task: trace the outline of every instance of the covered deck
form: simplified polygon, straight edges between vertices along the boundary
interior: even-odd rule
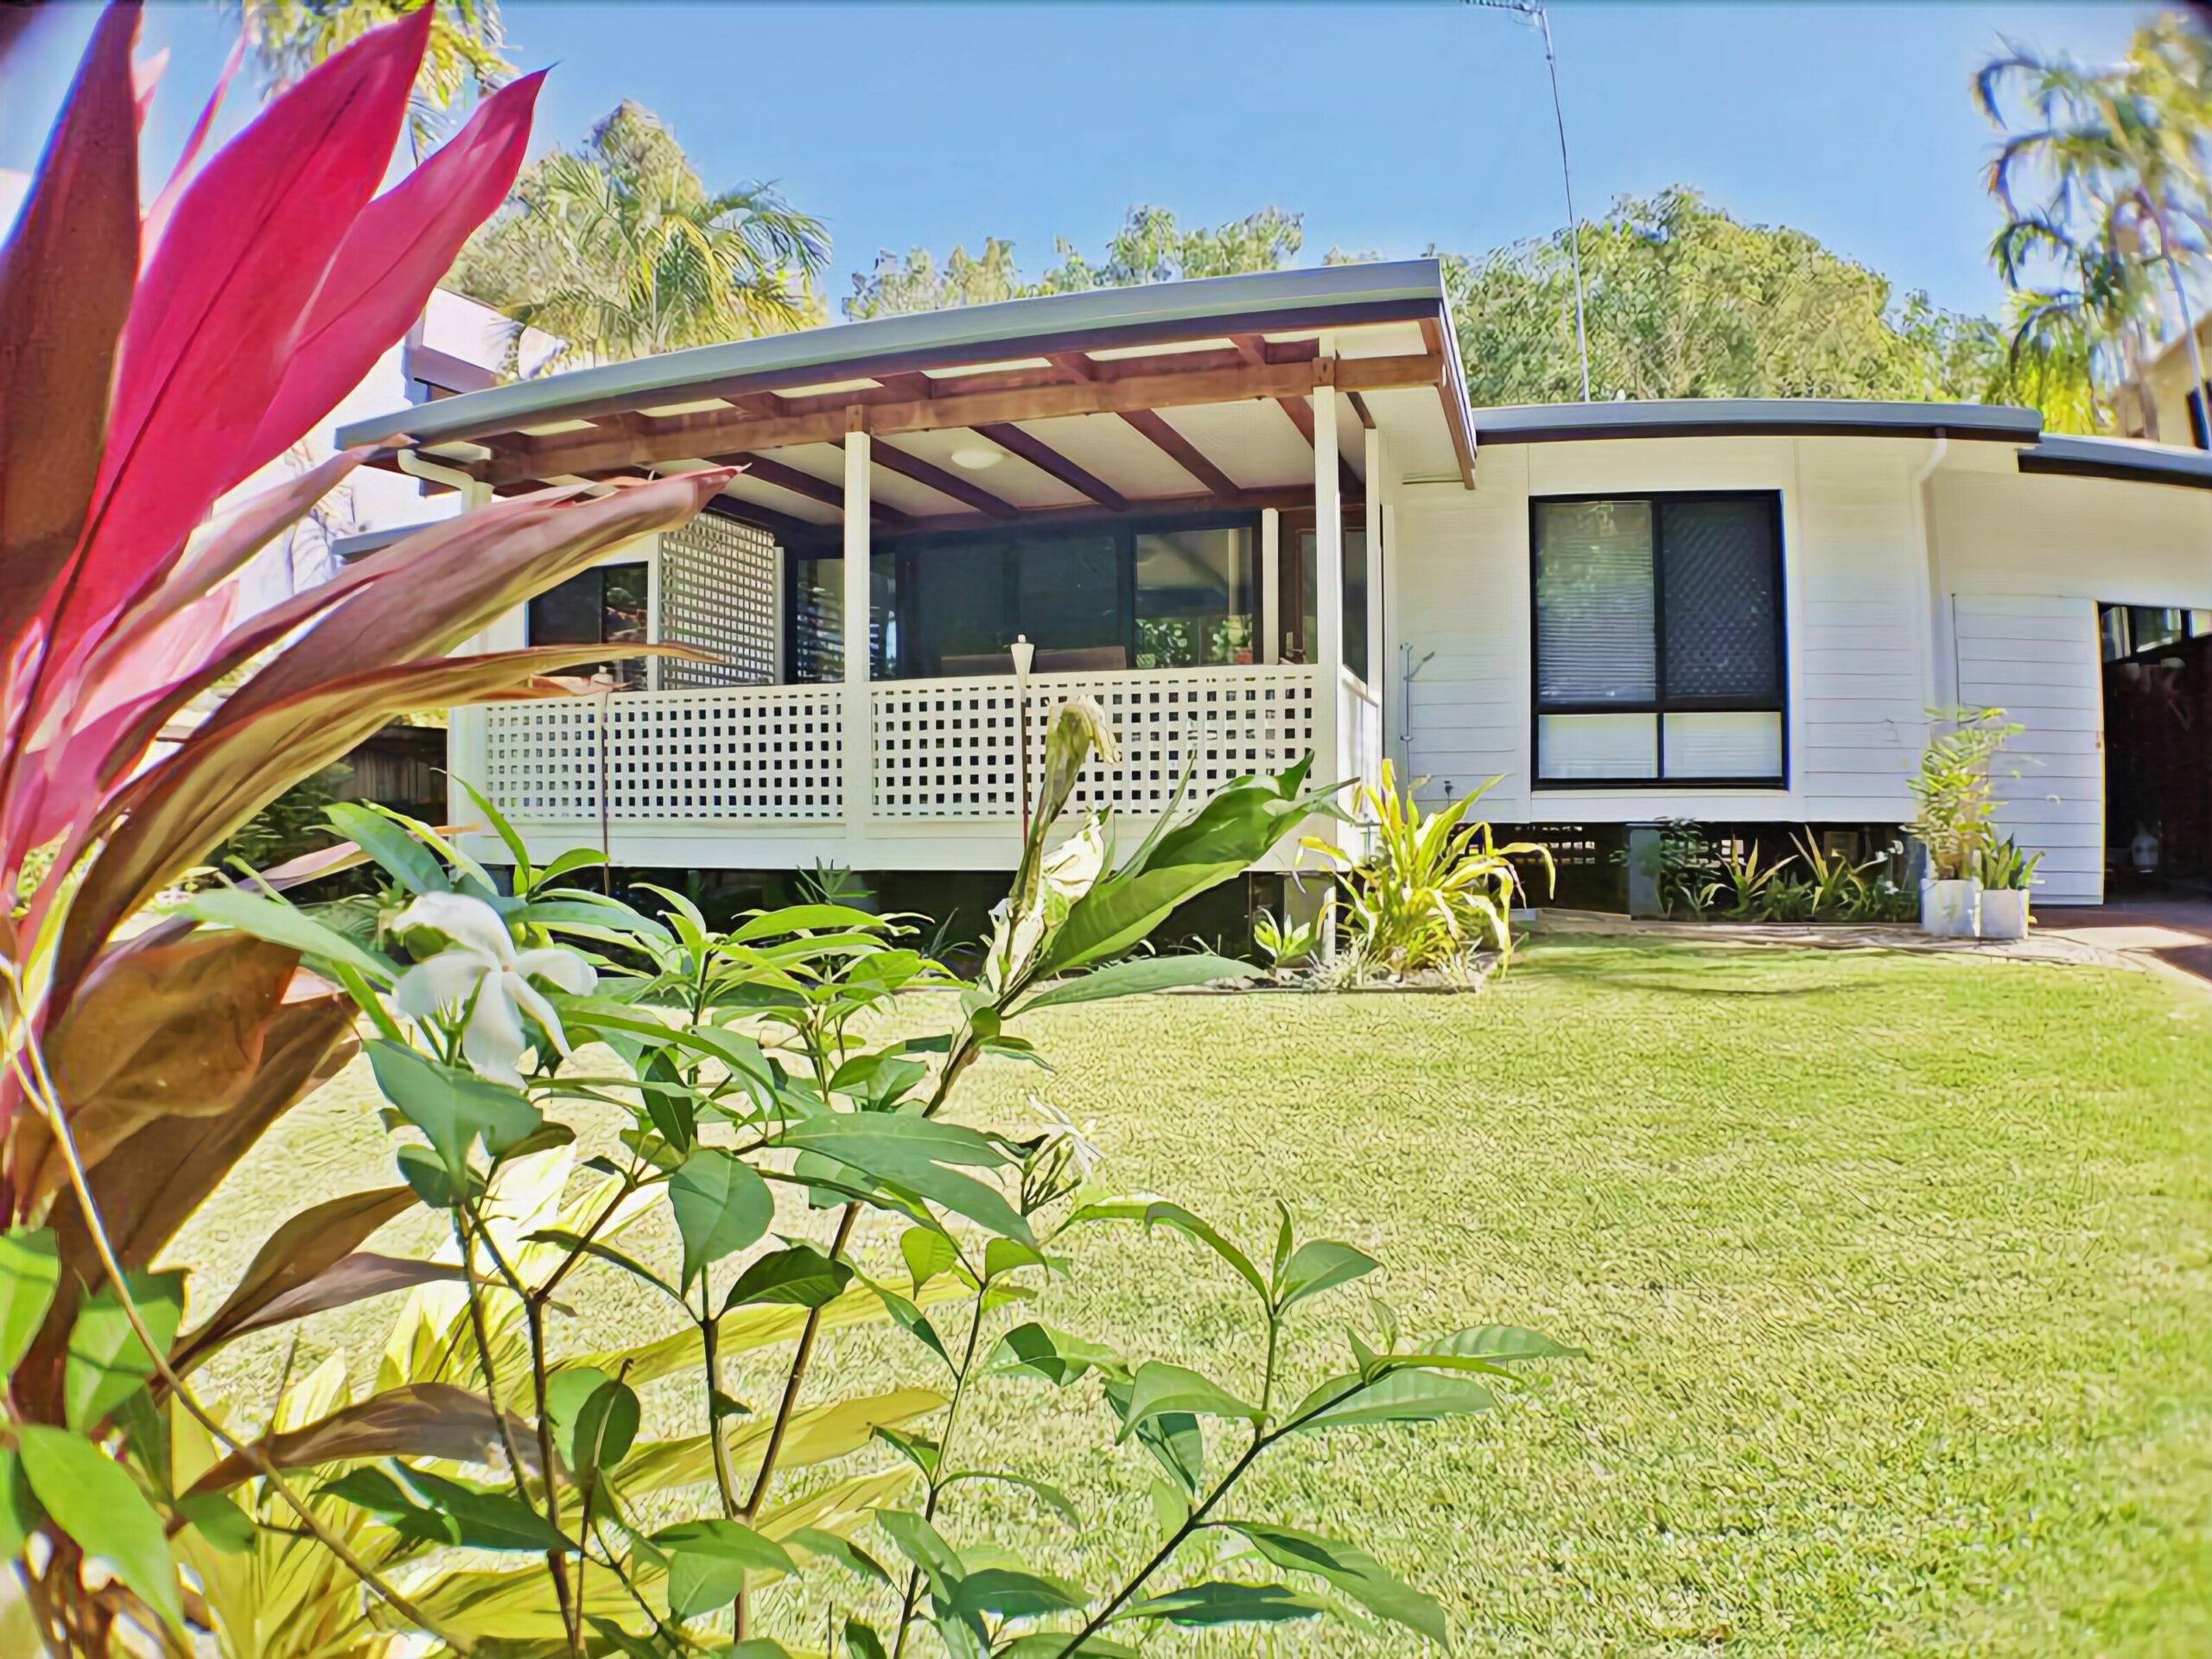
[[[581,639],[685,643],[718,660],[632,665],[604,693],[455,711],[451,766],[500,804],[536,847],[606,839],[617,862],[706,868],[795,868],[824,859],[860,869],[1009,868],[1020,805],[1018,722],[1039,739],[1061,702],[1087,695],[1104,707],[1122,741],[1119,763],[1089,768],[1077,795],[1141,830],[1166,806],[1187,765],[1195,796],[1313,754],[1317,778],[1373,777],[1382,754],[1383,622],[1396,490],[1409,480],[1473,482],[1473,440],[1439,267],[1424,260],[1089,292],[812,330],[573,372],[445,399],[343,429],[345,444],[410,440],[388,463],[481,500],[541,484],[744,467],[699,522],[628,550],[486,632],[480,649]],[[1036,648],[1024,709],[1010,647],[1020,638]]]

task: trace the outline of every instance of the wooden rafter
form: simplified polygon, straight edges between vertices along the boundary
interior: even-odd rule
[[[1266,343],[1261,336],[1251,334],[1237,334],[1230,337],[1233,347],[1243,360],[1255,366],[1263,366],[1269,362]]]
[[[873,462],[961,502],[989,517],[1003,520],[1020,517],[1020,508],[970,480],[899,449],[878,439],[872,442],[871,452]]]
[[[1167,455],[1220,501],[1239,503],[1245,492],[1155,410],[1120,410],[1123,420]]]
[[[1310,486],[1237,491],[1227,498],[1211,493],[1176,494],[1130,499],[1130,512],[1166,515],[1229,507],[1250,512],[1271,507],[1286,512],[1311,512],[1313,498]],[[1021,522],[1057,524],[1111,524],[1123,517],[1111,509],[1087,502],[1081,505],[1024,510]],[[1003,522],[982,513],[918,516],[913,522],[914,533],[929,534],[969,530],[990,530]],[[1362,507],[1363,496],[1344,497],[1344,510],[1350,515]]]
[[[1322,383],[1327,365],[1317,359],[1255,367],[1243,365],[940,396],[930,400],[861,402],[762,419],[732,410],[664,417],[646,434],[578,432],[541,450],[499,454],[471,466],[476,475],[493,484],[655,462],[680,456],[706,459],[804,443],[836,442],[855,429],[878,435],[1026,422],[1101,412],[1127,415],[1161,409],[1305,395]],[[1338,390],[1376,390],[1436,385],[1445,371],[1442,358],[1433,353],[1345,360],[1335,372]],[[1457,394],[1445,388],[1446,404]]]
[[[1100,378],[1099,372],[1103,365],[1096,362],[1084,352],[1047,353],[1046,358],[1057,376],[1062,379],[1080,382],[1089,382]]]
[[[729,458],[745,467],[747,474],[757,480],[838,509],[842,514],[845,502],[842,487],[766,455],[747,452]],[[910,528],[911,517],[881,502],[871,502],[871,518],[888,528]]]
[[[1114,512],[1126,510],[1128,502],[1119,492],[1039,439],[1009,423],[992,423],[973,429],[984,437]]]
[[[1348,398],[1363,429],[1372,430],[1376,429],[1376,422],[1363,397],[1359,391],[1354,391],[1347,392]]]

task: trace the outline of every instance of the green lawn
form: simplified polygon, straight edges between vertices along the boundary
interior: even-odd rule
[[[1589,939],[1540,945],[1483,995],[1185,996],[1060,1011],[1029,1032],[1060,1065],[1050,1095],[1095,1129],[1119,1185],[1166,1192],[1249,1238],[1287,1198],[1304,1229],[1350,1240],[1384,1259],[1382,1290],[1415,1330],[1506,1321],[1535,1325],[1589,1351],[1498,1417],[1311,1440],[1261,1467],[1247,1510],[1365,1541],[1385,1563],[1446,1602],[1462,1653],[1608,1655],[1708,1652],[2203,1655],[2212,1640],[2212,1000],[2148,975],[1922,956],[1650,947]],[[1042,1318],[1250,1386],[1235,1287],[1183,1240],[1096,1231],[1075,1246],[1073,1279],[1048,1293]],[[1007,1383],[984,1396],[970,1445],[1068,1488],[1086,1520],[1079,1536],[1046,1518],[1037,1560],[1101,1583],[1139,1557],[1142,1459],[1109,1450],[1110,1420],[1040,1389]],[[350,1076],[282,1125],[187,1243],[223,1279],[276,1217],[314,1195],[387,1179],[381,1135]],[[1160,1644],[1174,1653],[1398,1654],[1418,1643],[1334,1624]],[[842,1392],[922,1369],[872,1332],[830,1346],[823,1375]],[[371,1357],[388,1306],[312,1330],[305,1344]],[[236,1355],[220,1377],[236,1398],[264,1391],[281,1356],[273,1344]],[[978,1083],[986,1106],[1010,1109],[1037,1074],[995,1065]],[[579,1291],[588,1317],[631,1320],[635,1301],[603,1279]],[[1340,1339],[1327,1301],[1296,1361],[1319,1366]]]

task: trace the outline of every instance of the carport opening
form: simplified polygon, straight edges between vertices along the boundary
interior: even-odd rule
[[[2107,894],[2163,892],[2212,894],[2212,610],[2104,604],[2100,606],[2105,768]]]

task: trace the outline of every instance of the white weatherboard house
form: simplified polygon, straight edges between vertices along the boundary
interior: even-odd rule
[[[2002,705],[2027,726],[2017,774],[2000,777],[2005,827],[2044,854],[2041,899],[2098,900],[2107,856],[2138,825],[2106,822],[2105,667],[2212,629],[2212,454],[2123,441],[2045,437],[2031,410],[1961,405],[1728,400],[1471,410],[1438,265],[1414,260],[1097,291],[813,329],[481,390],[344,428],[347,445],[410,434],[407,467],[485,501],[497,492],[736,461],[747,467],[694,527],[639,543],[499,623],[480,645],[645,638],[704,646],[721,660],[633,666],[612,694],[463,710],[454,723],[453,764],[546,849],[607,838],[618,863],[706,870],[988,871],[1012,867],[1018,805],[1012,643],[1034,645],[1027,716],[1038,734],[1065,696],[1095,696],[1120,730],[1121,764],[1093,767],[1080,797],[1142,825],[1192,765],[1196,791],[1314,753],[1317,778],[1372,777],[1386,755],[1436,798],[1497,778],[1486,816],[1586,849],[1664,817],[1859,833],[1901,824],[1931,704]]]

